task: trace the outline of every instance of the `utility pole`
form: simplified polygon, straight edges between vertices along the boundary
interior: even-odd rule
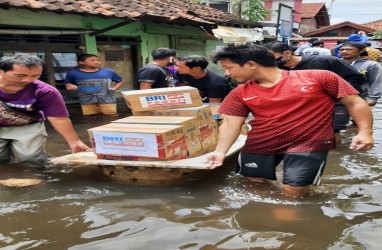
[[[332,13],[332,8],[333,2],[336,0],[331,0],[329,8],[329,15],[331,19]]]

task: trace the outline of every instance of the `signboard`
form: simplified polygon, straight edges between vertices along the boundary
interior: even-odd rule
[[[282,38],[283,42],[288,42],[288,38],[292,36],[293,28],[293,11],[292,7],[279,3],[278,17],[277,24],[278,30],[277,28],[276,36],[280,36]]]

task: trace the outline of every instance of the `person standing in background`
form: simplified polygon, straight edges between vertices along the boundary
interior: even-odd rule
[[[47,119],[58,133],[65,139],[69,146],[72,153],[84,151],[90,149],[79,138],[74,129],[62,96],[57,89],[48,84],[38,80],[42,73],[43,65],[43,61],[37,57],[26,55],[18,55],[10,57],[3,57],[0,62],[0,163],[8,162],[33,163],[43,167],[47,164],[47,154],[45,150],[45,144],[47,137],[44,121]]]
[[[207,69],[209,63],[205,57],[196,55],[194,56],[188,56],[179,58],[176,64],[176,68],[178,72],[177,77],[181,85],[185,85],[197,88],[203,101],[203,102],[214,103],[220,103],[228,95],[232,88],[228,81],[225,77],[220,76],[211,71]]]
[[[371,43],[370,42],[366,42],[368,43],[365,43],[366,46],[365,50],[368,56],[362,57],[373,61],[380,62],[382,54],[382,52],[379,50],[371,47]]]
[[[382,88],[382,67],[380,63],[361,57],[363,56],[367,56],[367,52],[365,51],[366,45],[361,43],[355,43],[347,42],[343,43],[339,51],[340,54],[344,61],[348,63],[356,69],[365,76],[365,82],[361,86],[361,91],[360,95],[365,99],[369,106],[375,106],[381,96]]]
[[[295,55],[301,56],[304,50],[308,48],[312,48],[313,45],[312,45],[314,42],[320,40],[317,38],[310,38],[307,43],[301,45],[292,53]]]
[[[312,42],[312,46],[311,48],[307,48],[303,50],[302,54],[305,55],[326,55],[330,56],[331,54],[331,53],[330,49],[324,48],[324,42],[320,40],[315,40],[317,41]]]
[[[73,69],[68,72],[65,78],[65,86],[68,91],[78,91],[83,115],[87,116],[90,115],[103,114],[111,116],[118,116],[117,109],[116,99],[114,95],[114,92],[121,87],[124,83],[123,79],[113,70],[108,68],[101,68],[101,62],[98,56],[91,54],[82,54],[77,56],[78,67],[77,69]],[[111,85],[115,82],[114,86]]]
[[[140,89],[163,88],[168,87],[174,84],[173,80],[174,80],[172,75],[170,71],[166,67],[174,65],[176,60],[177,54],[176,50],[168,48],[159,48],[152,51],[151,54],[153,58],[152,62],[144,66],[138,71],[137,75],[137,79],[134,85],[134,89]]]

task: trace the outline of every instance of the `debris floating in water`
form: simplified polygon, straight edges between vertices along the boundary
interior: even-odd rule
[[[22,187],[36,185],[40,184],[43,181],[39,179],[24,179],[10,178],[5,180],[0,180],[0,184],[5,186],[12,187]]]

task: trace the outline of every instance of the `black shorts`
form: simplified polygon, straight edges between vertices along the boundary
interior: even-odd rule
[[[345,105],[341,104],[343,103],[336,102],[334,107],[333,116],[333,128],[335,133],[337,133],[342,130],[344,130],[347,128],[347,124],[348,124],[350,120],[350,116],[348,111]]]
[[[246,153],[242,151],[239,156],[236,172],[244,176],[262,178],[272,180],[276,180],[276,166],[283,160],[283,183],[294,186],[320,185],[320,177],[324,170],[328,153],[328,151],[316,152],[287,153],[285,154],[268,154],[270,155]]]

